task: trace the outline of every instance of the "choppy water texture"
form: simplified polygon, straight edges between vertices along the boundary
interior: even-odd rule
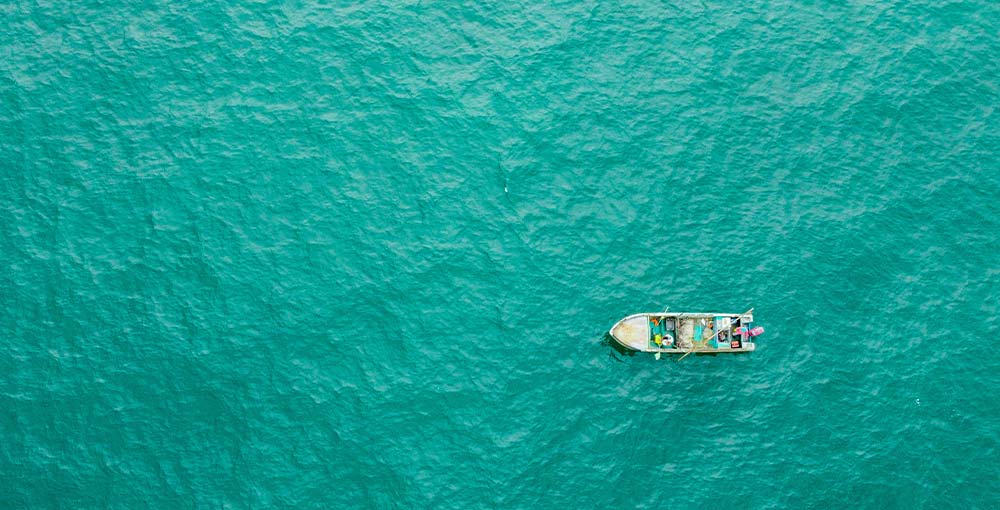
[[[996,2],[716,2],[388,3],[253,2],[224,8],[213,2],[16,2],[1,5],[0,102],[0,505],[4,508],[833,508],[965,509],[998,507],[1000,233],[1000,8]],[[603,335],[621,315],[663,309],[741,311],[752,304],[767,332],[752,356],[689,357],[680,363],[618,353]]]

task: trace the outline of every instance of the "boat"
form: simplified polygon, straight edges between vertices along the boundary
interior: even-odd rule
[[[618,321],[610,330],[611,337],[624,347],[637,351],[656,353],[658,359],[661,354],[722,353],[742,353],[751,352],[756,349],[755,337],[763,333],[763,328],[754,325],[753,308],[742,314],[726,313],[642,313],[630,315]]]

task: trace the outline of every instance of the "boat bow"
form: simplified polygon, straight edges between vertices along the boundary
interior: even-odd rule
[[[612,327],[610,331],[611,336],[627,347],[637,350],[646,350],[649,336],[649,325],[646,314],[635,314],[627,317],[621,320]]]

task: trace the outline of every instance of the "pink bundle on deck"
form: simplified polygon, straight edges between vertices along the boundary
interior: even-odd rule
[[[753,337],[760,335],[764,332],[764,327],[758,326],[753,328],[748,331],[746,327],[742,327],[738,328],[735,332],[736,335],[739,335]]]

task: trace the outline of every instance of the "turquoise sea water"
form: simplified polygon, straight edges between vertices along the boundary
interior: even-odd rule
[[[207,2],[17,2],[0,4],[0,508],[512,508],[997,508],[1000,489],[1000,320],[1000,37],[1000,6],[995,2],[623,2],[491,3],[258,1],[226,7]],[[620,316],[663,309],[755,311],[767,331],[751,356],[688,357],[680,363],[618,352],[604,334]]]

